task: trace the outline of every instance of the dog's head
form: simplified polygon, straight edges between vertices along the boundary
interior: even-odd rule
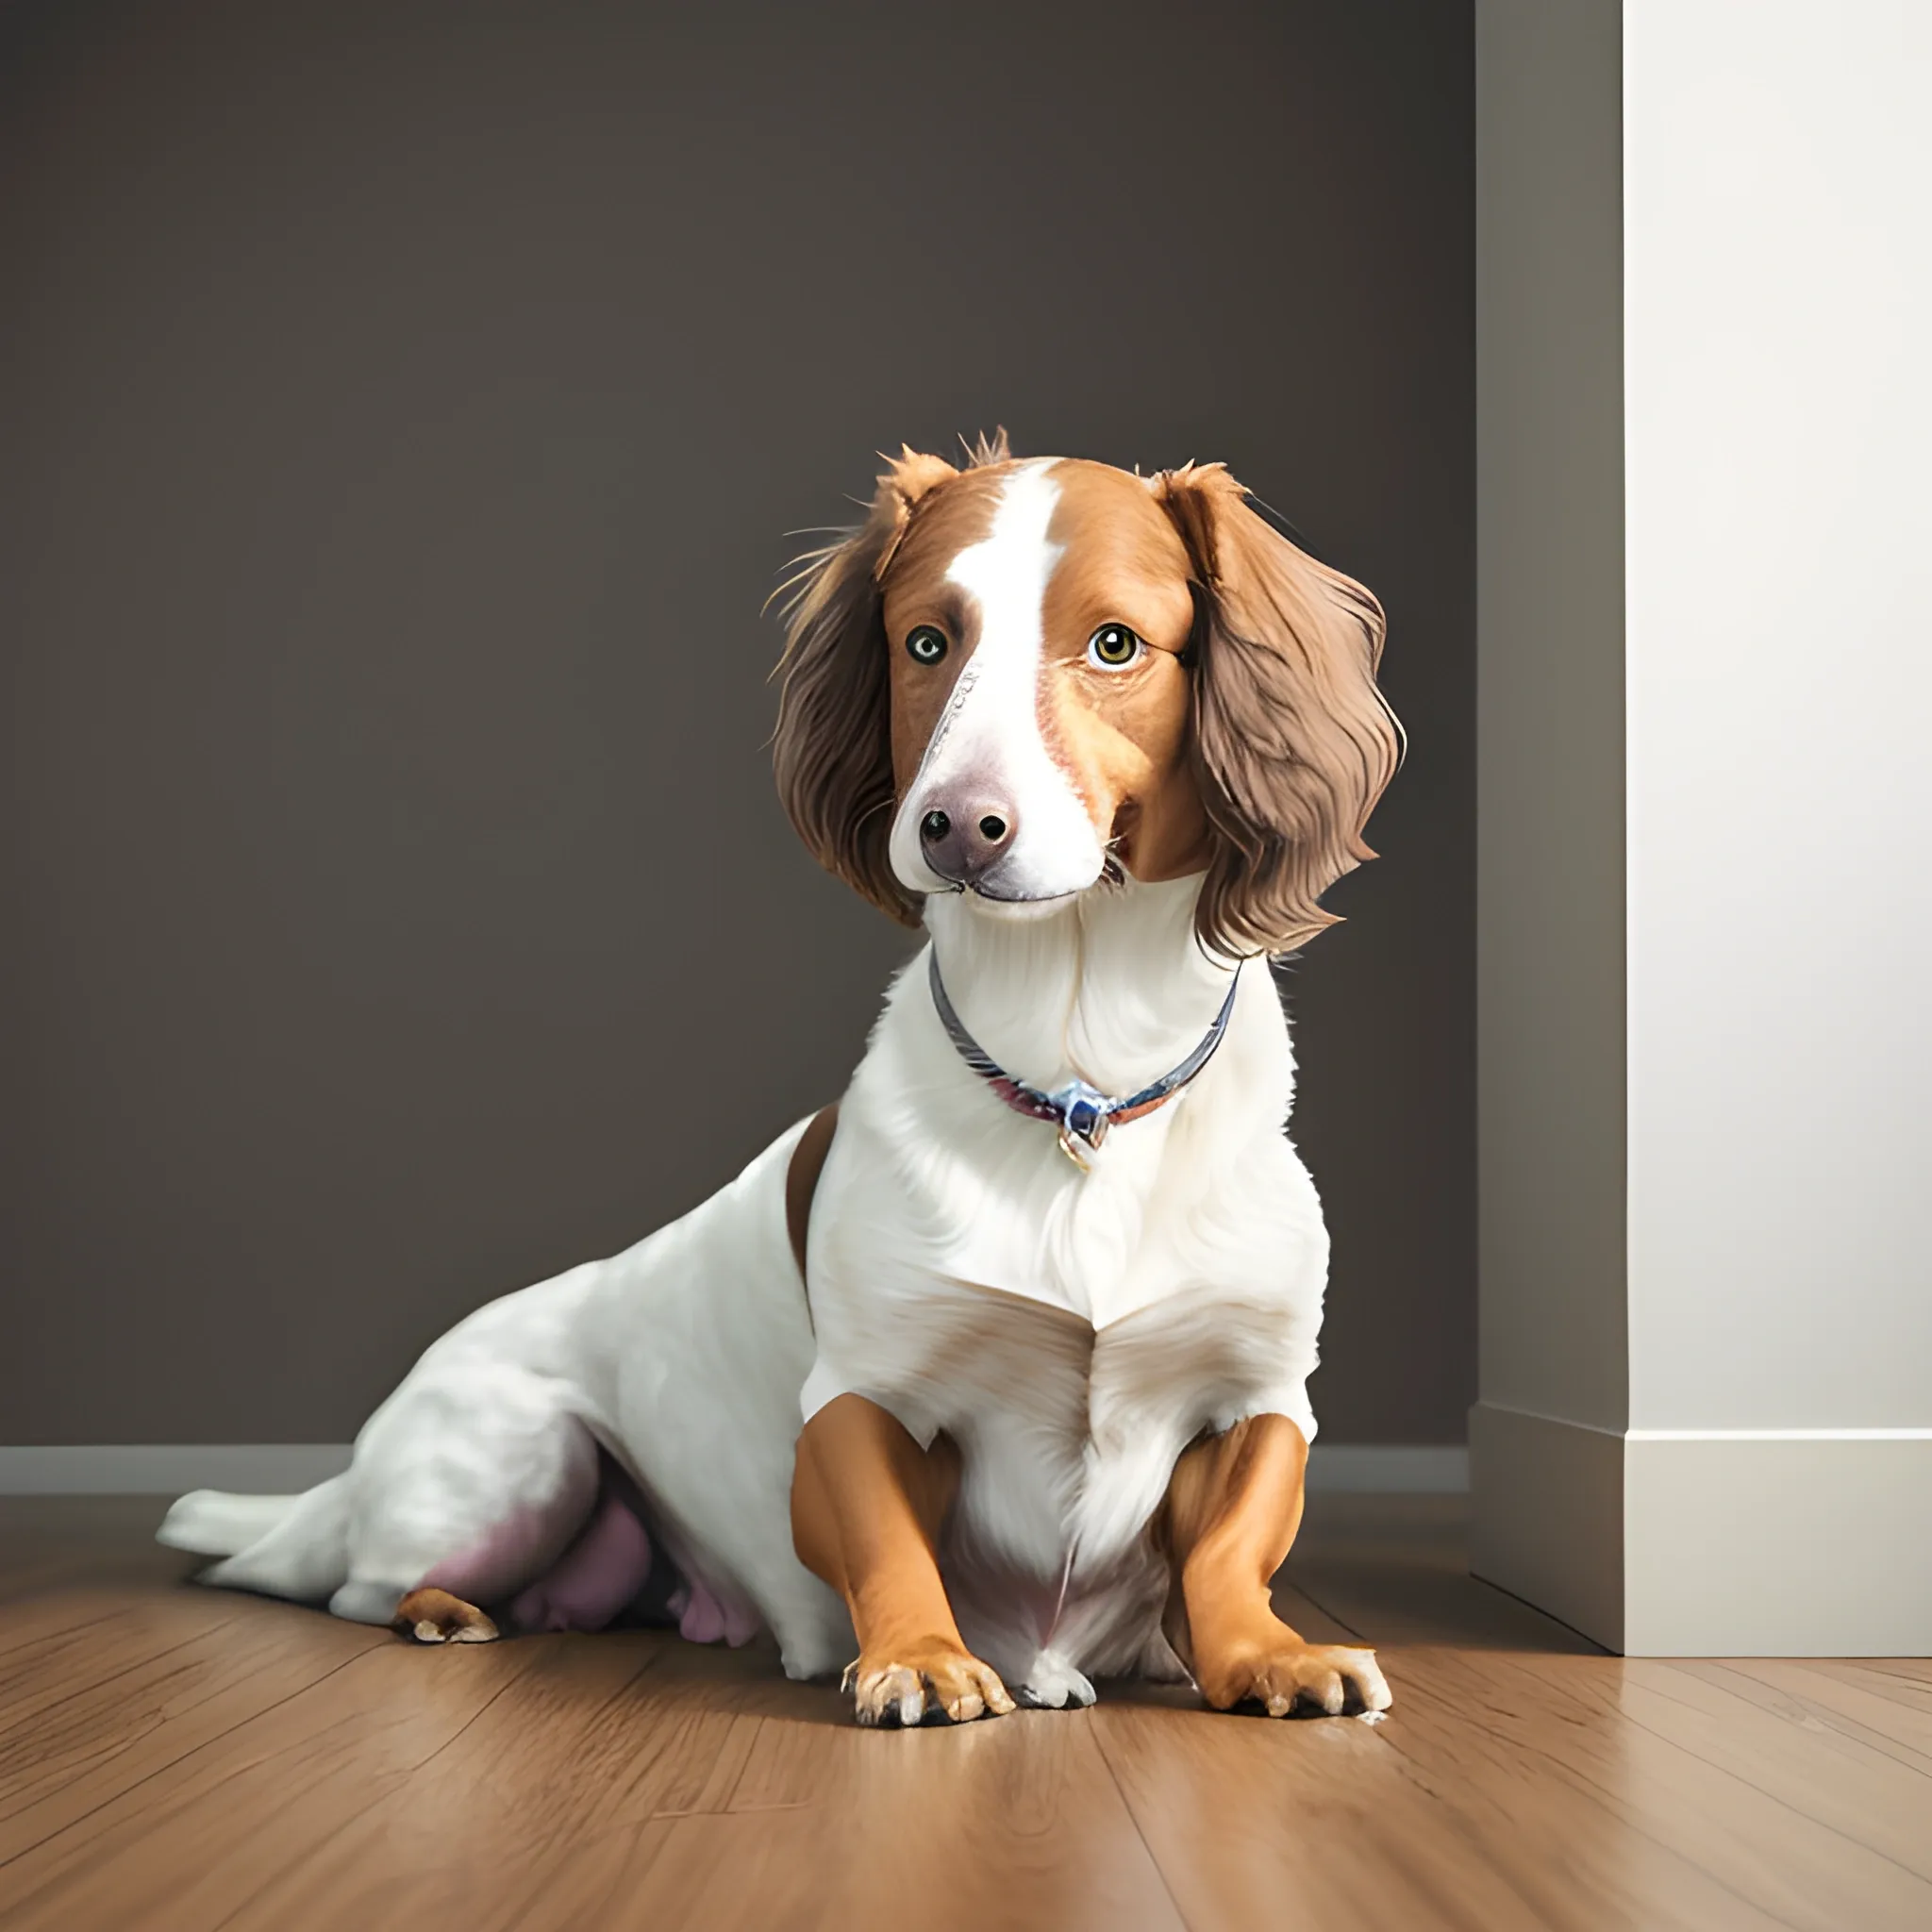
[[[1091,461],[1012,459],[1002,438],[971,450],[965,468],[908,450],[888,466],[864,525],[804,560],[791,587],[774,758],[779,791],[794,825],[820,861],[897,919],[916,924],[924,894],[958,891],[991,916],[1020,917],[1128,873],[1148,881],[1205,873],[1195,923],[1203,941],[1222,954],[1289,950],[1334,921],[1317,903],[1334,879],[1372,855],[1362,828],[1397,762],[1399,731],[1374,681],[1385,624],[1374,597],[1278,536],[1220,464],[1141,476]]]

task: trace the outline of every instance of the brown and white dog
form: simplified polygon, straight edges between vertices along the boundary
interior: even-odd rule
[[[1310,1645],[1273,1614],[1269,1586],[1299,1526],[1327,1242],[1313,1185],[1284,1133],[1293,1085],[1289,1033],[1266,961],[1328,924],[1319,894],[1366,856],[1363,824],[1396,764],[1399,736],[1374,681],[1384,625],[1374,599],[1279,536],[1219,465],[1140,476],[1089,461],[1011,459],[1002,439],[955,466],[910,451],[889,465],[865,525],[808,560],[793,584],[774,758],[780,792],[804,841],[829,869],[929,941],[893,984],[865,1056],[839,1105],[790,1129],[719,1194],[629,1251],[485,1306],[432,1346],[358,1436],[350,1471],[297,1498],[190,1494],[169,1512],[161,1541],[223,1557],[206,1580],[309,1600],[430,1640],[481,1640],[509,1627],[594,1627],[651,1596],[699,1641],[771,1631],[791,1674],[845,1674],[864,1724],[1091,1702],[1094,1674],[1190,1674],[1213,1706],[1381,1709],[1390,1696],[1371,1651]]]

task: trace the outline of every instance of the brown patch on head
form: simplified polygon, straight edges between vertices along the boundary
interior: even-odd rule
[[[975,599],[946,576],[959,552],[985,540],[991,529],[1004,485],[1017,465],[1007,459],[978,467],[958,476],[917,521],[899,548],[882,583],[884,629],[890,669],[891,764],[897,795],[902,796],[916,774],[939,719],[979,640],[980,615]],[[936,628],[946,640],[945,656],[935,665],[915,662],[906,648],[908,638],[922,625]]]
[[[1298,945],[1336,921],[1317,901],[1334,880],[1374,854],[1362,838],[1365,822],[1398,764],[1400,729],[1374,680],[1386,629],[1381,606],[1363,587],[1308,557],[1249,508],[1241,486],[1219,464],[1159,474],[1147,486],[1187,547],[1201,603],[1195,647],[1192,759],[1214,849],[1195,920],[1203,941],[1224,952],[1281,951]]]
[[[1135,876],[1146,880],[1171,879],[1208,866],[1208,830],[1187,749],[1191,690],[1184,660],[1194,621],[1191,558],[1174,525],[1139,478],[1105,464],[1063,459],[1051,474],[1060,491],[1049,536],[1062,550],[1044,596],[1041,717],[1048,743],[1082,796],[1098,835]],[[1125,625],[1145,646],[1137,662],[1123,670],[1106,670],[1089,660],[1089,641],[1109,625]]]
[[[802,558],[784,589],[788,642],[777,672],[782,691],[774,746],[774,774],[781,799],[801,839],[822,864],[900,922],[918,924],[920,901],[892,874],[888,848],[896,793],[892,744],[892,704],[884,613],[884,582],[909,543],[916,560],[921,525],[960,488],[1009,460],[1004,432],[968,446],[964,475],[941,458],[906,449],[881,473],[868,520],[845,538]],[[954,655],[948,683],[964,658]]]

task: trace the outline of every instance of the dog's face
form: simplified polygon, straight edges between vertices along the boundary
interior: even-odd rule
[[[1183,659],[1194,623],[1188,558],[1175,529],[1137,478],[1100,464],[1061,462],[982,467],[942,486],[910,525],[882,581],[882,611],[890,669],[891,757],[897,803],[887,848],[894,877],[912,892],[967,890],[984,906],[1020,908],[1054,902],[1093,886],[1113,858],[1140,878],[1165,878],[1206,868],[1209,855],[1208,825],[1185,755],[1190,686]]]
[[[775,761],[781,792],[798,829],[821,860],[894,915],[913,921],[924,894],[959,891],[989,916],[1024,917],[1126,873],[1149,881],[1206,873],[1197,928],[1220,951],[1285,950],[1330,922],[1315,902],[1332,879],[1369,855],[1361,829],[1396,760],[1397,731],[1373,683],[1383,622],[1373,597],[1279,538],[1219,466],[1143,477],[1090,461],[1010,459],[1003,444],[980,447],[964,470],[908,451],[882,475],[870,521],[848,540],[807,559],[791,609]]]

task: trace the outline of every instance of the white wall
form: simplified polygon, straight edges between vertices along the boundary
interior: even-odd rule
[[[1625,8],[1624,90],[1631,1424],[1724,1428],[1932,1424],[1932,7],[1924,0],[1634,0]]]

